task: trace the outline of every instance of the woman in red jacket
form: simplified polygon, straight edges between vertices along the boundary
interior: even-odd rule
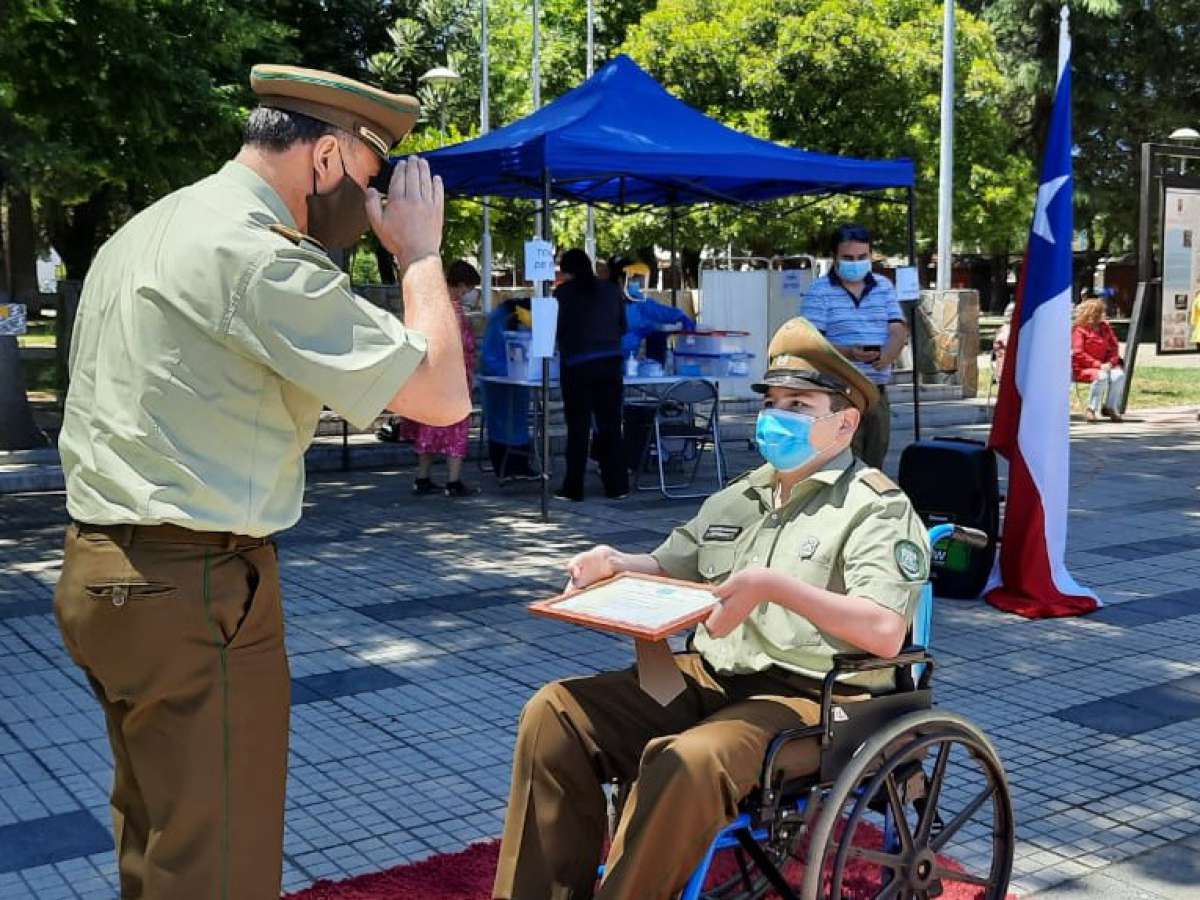
[[[1116,336],[1105,316],[1105,302],[1101,299],[1096,298],[1082,301],[1076,309],[1072,334],[1072,377],[1075,382],[1089,383],[1091,387],[1086,415],[1089,422],[1095,422],[1101,414],[1117,423],[1123,420],[1112,404],[1120,397],[1125,377]]]

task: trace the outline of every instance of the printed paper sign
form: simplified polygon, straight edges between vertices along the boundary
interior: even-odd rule
[[[532,303],[533,323],[530,356],[534,358],[554,357],[558,312],[558,301],[553,298],[533,298]]]
[[[920,296],[920,289],[917,269],[913,266],[897,267],[895,272],[896,278],[896,291],[898,300],[918,300]]]
[[[554,256],[554,247],[549,241],[534,239],[525,242],[525,279],[532,282],[547,281],[553,281],[556,275]]]

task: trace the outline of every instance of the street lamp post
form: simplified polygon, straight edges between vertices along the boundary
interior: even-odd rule
[[[438,99],[440,129],[444,136],[447,128],[447,102],[451,86],[460,79],[460,75],[449,67],[439,66],[430,69],[421,76],[419,81],[429,85]]]
[[[594,73],[594,5],[593,0],[587,0],[587,55],[586,70],[587,78],[591,78]],[[589,203],[586,212],[585,250],[595,264],[597,252],[595,232],[595,220],[593,207]]]

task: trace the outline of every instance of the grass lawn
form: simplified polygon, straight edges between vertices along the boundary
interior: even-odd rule
[[[55,323],[49,320],[35,319],[27,323],[27,332],[23,335],[18,336],[18,342],[20,346],[52,347],[56,346]]]
[[[1134,372],[1128,406],[1129,409],[1159,407],[1200,405],[1200,368],[1138,368]]]
[[[1200,406],[1200,367],[1174,368],[1140,366],[1135,370],[1127,410],[1180,406]],[[981,365],[979,375],[979,396],[986,396],[991,375],[990,367]],[[1080,401],[1071,400],[1073,404],[1086,403],[1087,391],[1086,386],[1072,389],[1080,392]]]

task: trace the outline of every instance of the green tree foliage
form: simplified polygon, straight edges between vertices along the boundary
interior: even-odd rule
[[[0,125],[6,138],[0,146],[0,174],[9,185],[35,193],[42,221],[64,257],[70,277],[80,277],[99,241],[133,210],[205,173],[236,146],[246,88],[246,55],[261,48],[275,46],[285,38],[285,29],[255,13],[256,3],[217,0],[11,0],[7,17],[0,21]]]
[[[1077,226],[1087,230],[1093,247],[1101,251],[1115,251],[1131,246],[1136,229],[1140,143],[1165,140],[1175,128],[1200,123],[1200,4],[1193,0],[1126,0],[1072,0],[1070,21],[1073,44],[1073,89]],[[1060,0],[978,0],[967,5],[980,12],[991,26],[1002,52],[1010,85],[1010,117],[1017,127],[1014,150],[1036,161],[1040,151],[1055,86]]]
[[[918,233],[933,234],[936,212],[941,35],[941,5],[923,0],[866,0],[850,5],[831,0],[782,0],[770,5],[751,0],[663,0],[630,31],[625,48],[676,95],[727,124],[764,138],[817,151],[860,157],[910,156],[918,166]],[[989,27],[973,15],[960,14],[957,51],[956,238],[965,245],[1000,252],[1018,243],[1033,191],[1028,162],[1009,153],[1015,137],[1006,115],[1008,87]],[[721,208],[692,215],[686,233],[718,247],[728,243],[761,254],[819,246],[819,238],[837,218],[852,216],[873,222],[883,236],[886,250],[903,251],[904,211],[899,205],[883,206],[845,198],[806,208],[808,200],[781,201],[768,216],[752,216]],[[662,237],[661,223],[626,223],[631,241]]]

